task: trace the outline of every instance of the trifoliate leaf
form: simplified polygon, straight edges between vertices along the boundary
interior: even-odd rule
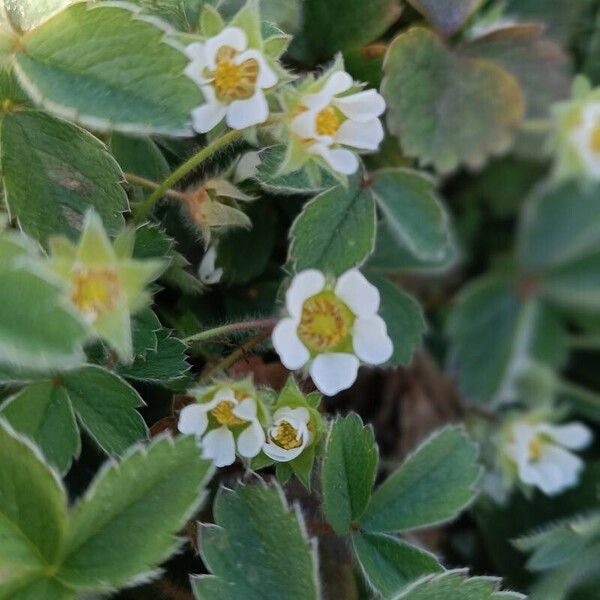
[[[448,427],[437,433],[420,446],[374,493],[364,515],[360,519],[361,527],[370,532],[389,532],[413,529],[428,526],[446,521],[453,518],[472,501],[475,495],[475,484],[481,471],[477,461],[478,446],[469,440],[462,427]]]
[[[433,555],[419,548],[390,535],[380,534],[357,533],[352,536],[353,546],[359,563],[368,584],[384,598],[389,598],[401,591],[404,587],[425,575],[442,571],[442,567]]]
[[[370,499],[371,491],[375,478],[378,459],[378,453],[372,428],[363,426],[359,415],[352,414],[346,417],[338,417],[332,426],[327,441],[324,459],[321,472],[322,480],[321,486],[324,512],[327,519],[337,533],[346,533],[351,525],[361,517]]]
[[[280,488],[261,484],[241,486],[237,490],[221,489],[215,501],[214,509],[215,525],[202,526],[199,536],[199,544],[203,560],[211,572],[219,578],[199,578],[192,581],[196,597],[200,599],[211,597],[228,600],[242,597],[246,600],[315,600],[319,597],[314,550],[307,538],[299,513],[289,508]],[[219,590],[220,595],[212,597],[213,590]]]
[[[296,271],[313,268],[335,275],[339,275],[348,269],[361,265],[371,253],[374,247],[376,223],[375,204],[369,190],[361,185],[359,177],[354,177],[348,187],[339,185],[317,196],[307,203],[292,226],[289,259]]]
[[[140,17],[126,5],[78,3],[57,14],[23,37],[14,58],[14,68],[20,83],[33,99],[52,112],[97,130],[119,130],[126,133],[160,133],[172,135],[191,134],[190,111],[202,103],[199,87],[182,73],[188,61],[185,55],[164,39],[164,32],[156,24]]]
[[[102,143],[88,132],[74,125],[55,118],[45,112],[33,110],[25,110],[6,113],[2,120],[0,138],[2,149],[1,161],[6,201],[11,214],[25,231],[45,245],[49,236],[63,234],[73,238],[81,227],[85,212],[92,207],[102,218],[106,228],[114,234],[124,223],[121,213],[128,208],[126,195],[120,184],[123,178],[120,168]]]
[[[202,488],[212,471],[210,463],[201,458],[194,437],[182,437],[177,439],[159,438],[146,448],[136,448],[118,464],[108,464],[95,479],[85,496],[73,509],[61,555],[60,580],[68,585],[83,589],[109,589],[145,579],[156,573],[157,566],[180,546],[181,542],[174,535],[197,509],[203,497]]]
[[[415,27],[395,38],[388,50],[384,64],[385,76],[382,85],[382,92],[388,104],[388,125],[391,132],[399,137],[404,152],[424,165],[432,165],[440,172],[450,172],[463,163],[474,168],[483,165],[490,155],[497,154],[507,149],[513,140],[514,132],[524,113],[524,98],[518,82],[505,70],[487,61],[462,58],[445,46],[431,31]]]
[[[481,3],[481,0],[407,0],[413,7],[426,17],[429,22],[433,25],[435,29],[446,35],[452,34],[462,27],[469,17],[478,7]]]

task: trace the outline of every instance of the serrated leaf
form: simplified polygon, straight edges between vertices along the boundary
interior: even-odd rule
[[[84,214],[92,207],[101,218],[106,228],[113,233],[119,230],[124,222],[121,213],[128,208],[126,195],[120,184],[123,178],[120,168],[102,143],[85,130],[40,111],[24,110],[4,114],[1,126],[1,162],[6,201],[12,217],[16,219],[25,232],[45,244],[49,236],[63,234],[74,238],[82,225]]]
[[[508,598],[521,599],[525,598],[522,594],[500,591],[500,580],[492,577],[468,577],[464,571],[448,571],[441,574],[428,577],[418,582],[408,590],[394,597],[394,600],[499,600]]]
[[[403,291],[387,278],[373,273],[367,273],[367,277],[371,283],[377,287],[380,293],[381,301],[379,313],[386,323],[388,334],[393,342],[394,352],[388,363],[393,365],[402,364],[409,365],[415,352],[421,346],[426,327],[424,316],[420,306],[414,298]]]
[[[376,473],[378,458],[378,452],[372,428],[364,426],[359,416],[354,413],[346,417],[338,417],[332,426],[327,441],[321,473],[323,510],[328,521],[337,533],[346,533],[351,525],[361,517],[369,501]]]
[[[3,600],[74,600],[76,594],[75,590],[69,589],[54,579],[50,579],[41,575],[40,578],[30,579],[20,582],[15,586],[10,586],[5,589],[0,582],[0,598]],[[9,596],[4,595],[5,591]]]
[[[434,435],[421,445],[375,492],[360,522],[364,529],[371,532],[393,532],[419,528],[443,522],[453,518],[472,501],[475,495],[475,485],[480,473],[480,468],[477,462],[478,447],[468,439],[463,427],[447,427]]]
[[[1,414],[20,433],[31,439],[39,446],[47,460],[61,472],[67,471],[73,457],[79,452],[80,446],[79,432],[69,397],[64,388],[53,382],[40,382],[24,388],[16,394],[12,396],[2,405]]]
[[[434,181],[420,172],[408,169],[383,169],[371,174],[371,190],[388,226],[388,230],[394,235],[400,245],[404,245],[411,252],[421,260],[433,260],[439,258],[446,248],[448,236],[447,216],[436,192]]]
[[[221,595],[215,597],[231,600],[242,597],[246,600],[316,600],[319,596],[315,571],[316,567],[312,544],[307,540],[300,514],[288,507],[282,492],[278,487],[260,484],[241,486],[235,490],[221,489],[215,501],[214,512],[216,525],[205,525],[200,530],[199,543],[203,560],[213,574],[219,578],[199,578],[192,581],[197,599],[207,598],[217,588]]]
[[[125,5],[75,3],[24,36],[14,59],[14,68],[20,83],[32,98],[53,112],[97,130],[115,129],[127,133],[160,133],[172,135],[187,135],[191,133],[189,112],[203,102],[198,86],[183,74],[188,58],[164,39],[164,32],[153,22],[140,18]]]
[[[161,324],[154,312],[150,309],[146,308],[132,317],[132,339],[133,343],[134,357],[145,357],[148,351],[156,351],[158,346],[157,332],[161,329]]]
[[[145,579],[155,572],[156,567],[182,543],[174,535],[194,512],[202,500],[202,488],[212,471],[210,463],[201,458],[194,437],[181,437],[176,439],[159,438],[146,448],[137,448],[117,464],[108,464],[95,479],[85,496],[73,510],[61,555],[60,579],[67,585],[83,589],[109,589]]]
[[[110,147],[115,158],[124,172],[134,174],[145,178],[154,182],[160,182],[170,174],[170,166],[159,148],[151,138],[146,136],[140,137],[127,136],[123,134],[116,133],[111,136]]]
[[[524,113],[524,99],[518,82],[505,70],[487,61],[468,59],[458,56],[445,46],[431,31],[419,27],[415,27],[395,38],[388,50],[384,63],[385,76],[382,83],[382,92],[388,104],[388,125],[391,132],[399,137],[404,152],[424,165],[433,165],[439,172],[450,172],[462,164],[477,167],[483,165],[490,155],[497,154],[507,149],[513,140],[514,132]]]
[[[407,0],[411,5],[428,19],[435,29],[446,35],[452,34],[461,28],[470,16],[478,7],[481,3],[481,0]]]
[[[407,585],[427,574],[441,572],[443,568],[432,554],[390,535],[380,534],[357,533],[352,536],[353,547],[360,565],[369,585],[380,594],[384,599],[389,598],[401,591]]]
[[[136,229],[135,241],[133,251],[133,258],[138,259],[163,258],[168,257],[172,251],[173,247],[173,240],[166,233],[163,229],[156,225],[147,223]]]
[[[216,3],[215,0],[130,0],[134,4],[140,7],[142,11],[149,14],[163,19],[176,28],[181,31],[187,31],[191,32],[196,30],[198,26],[202,7],[207,4]]]
[[[362,265],[374,248],[376,225],[375,205],[370,191],[360,185],[359,179],[355,177],[350,183],[349,188],[339,185],[318,195],[306,204],[303,210],[294,222],[290,233],[291,239],[289,258],[296,271],[313,268],[335,275],[339,275],[348,269]]]

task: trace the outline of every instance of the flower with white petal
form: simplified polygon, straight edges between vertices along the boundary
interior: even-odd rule
[[[526,420],[519,420],[512,423],[506,432],[507,440],[503,448],[504,455],[515,468],[522,483],[539,488],[546,495],[556,495],[576,485],[584,465],[583,461],[568,450],[581,450],[590,444],[593,436],[590,430],[583,424],[575,422],[559,426],[544,422],[533,422]]]
[[[600,102],[593,102],[585,106],[582,112],[580,124],[573,131],[571,135],[571,142],[582,164],[589,176],[596,179],[600,179]]]
[[[198,438],[205,457],[213,460],[218,468],[233,464],[236,454],[244,458],[252,458],[260,452],[265,440],[264,432],[258,417],[258,405],[256,396],[242,386],[218,385],[195,391],[198,401],[183,408],[179,415],[178,428],[181,433],[194,435]]]
[[[265,122],[269,114],[268,104],[263,90],[273,87],[278,81],[278,77],[260,50],[248,47],[248,37],[245,31],[238,27],[229,26],[204,42],[195,42],[187,46],[185,51],[190,61],[184,72],[201,87],[204,97],[205,103],[193,110],[192,115],[194,129],[200,133],[208,132],[224,119],[231,129],[242,129]]]
[[[278,462],[289,462],[298,457],[312,441],[312,435],[309,427],[310,423],[310,413],[306,407],[282,407],[273,414],[273,423],[267,432],[267,440],[263,446],[262,450],[271,459]]]
[[[210,285],[218,283],[221,279],[223,275],[223,268],[216,266],[217,254],[217,248],[215,244],[212,244],[207,250],[200,263],[198,270],[198,274],[200,281],[206,285]]]
[[[348,93],[356,84],[348,73],[342,70],[337,70],[328,75],[320,90],[302,95],[294,109],[290,127],[292,132],[300,141],[308,153],[320,156],[333,170],[348,176],[356,172],[359,166],[356,150],[376,150],[384,137],[384,131],[379,118],[385,111],[385,101],[379,93],[372,89],[352,93]]]
[[[350,387],[356,379],[360,361],[372,365],[384,364],[393,354],[393,344],[387,333],[386,324],[378,314],[380,299],[379,291],[355,268],[341,275],[334,284],[328,283],[324,274],[317,270],[307,270],[295,275],[286,294],[286,306],[289,316],[279,321],[272,334],[273,345],[286,369],[294,370],[308,365],[309,372],[316,386],[322,393],[330,396]]]

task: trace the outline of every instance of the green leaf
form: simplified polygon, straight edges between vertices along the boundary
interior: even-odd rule
[[[472,501],[475,495],[475,485],[480,473],[480,468],[477,462],[478,447],[467,436],[463,428],[454,426],[445,428],[423,443],[374,493],[367,509],[361,520],[361,526],[372,532],[388,532],[414,529],[441,523],[453,518]]]
[[[354,177],[349,187],[339,185],[317,196],[307,203],[292,225],[290,251],[289,259],[296,271],[313,268],[335,275],[339,275],[348,269],[361,265],[374,249],[376,225],[375,205],[369,190],[361,186],[359,179]]]
[[[462,164],[474,167],[483,165],[489,156],[506,150],[513,140],[514,132],[524,114],[524,99],[519,85],[512,75],[490,62],[463,58],[453,53],[430,31],[417,26],[395,38],[388,50],[384,64],[385,76],[382,83],[382,92],[388,104],[388,125],[391,132],[400,138],[403,150],[408,156],[417,158],[421,165],[432,165],[440,172],[450,172]]]
[[[54,579],[42,578],[33,580],[29,579],[12,588],[8,588],[8,596],[3,595],[5,590],[0,583],[0,598],[4,599],[7,598],[11,600],[74,600],[76,592],[64,586],[59,582]]]
[[[114,233],[121,228],[124,221],[121,213],[128,208],[126,196],[120,184],[123,178],[119,166],[100,141],[84,130],[41,111],[26,110],[6,113],[2,120],[0,142],[2,146],[1,162],[6,200],[10,211],[24,231],[45,244],[49,236],[63,234],[74,238],[82,224],[84,215],[91,207],[99,214],[108,230]]]
[[[394,597],[394,600],[491,600],[512,599],[516,600],[526,598],[522,594],[499,591],[500,580],[492,577],[476,577],[468,578],[464,571],[448,571],[441,574],[428,577],[421,580],[404,592]]]
[[[190,135],[190,111],[202,103],[201,93],[197,85],[182,73],[188,61],[185,55],[164,39],[165,34],[156,24],[140,18],[126,5],[76,3],[56,15],[23,37],[14,59],[14,68],[20,83],[33,99],[60,116],[71,119],[96,130],[116,129],[124,132]]]
[[[517,399],[518,391],[515,387],[517,378],[532,359],[541,361],[552,367],[558,366],[565,360],[567,353],[565,327],[550,310],[534,298],[522,300],[515,282],[499,277],[489,276],[475,281],[464,289],[448,321],[448,328],[452,343],[449,363],[458,374],[461,389],[466,399],[471,402],[500,404]]]
[[[207,598],[257,600],[316,600],[319,596],[315,570],[316,566],[312,545],[307,539],[300,514],[288,507],[280,487],[260,484],[241,486],[235,490],[222,488],[215,501],[214,512],[216,525],[203,525],[200,531],[199,544],[203,560],[213,574],[219,578],[199,578],[192,581],[197,599]],[[220,595],[211,595],[216,588]]]
[[[453,34],[462,27],[469,17],[478,7],[481,3],[481,0],[407,0],[413,7],[426,17],[429,22],[440,32],[445,35]]]
[[[9,0],[0,0],[0,6],[5,13],[11,25],[15,30],[25,32],[35,27],[45,20],[65,7],[69,4],[71,4],[76,0],[20,0],[16,2]]]
[[[390,535],[380,534],[357,533],[352,536],[354,550],[362,570],[369,585],[385,599],[391,597],[409,584],[427,574],[442,572],[443,568],[432,554]]]
[[[83,589],[108,589],[143,580],[154,574],[156,567],[182,544],[174,535],[195,512],[203,497],[201,490],[212,472],[211,464],[201,458],[194,438],[187,436],[175,439],[159,438],[146,448],[137,448],[117,464],[108,464],[95,479],[85,496],[73,510],[61,556],[60,580],[68,585]]]
[[[413,297],[405,293],[387,278],[376,274],[367,273],[368,280],[379,289],[381,300],[379,313],[386,323],[388,334],[393,342],[394,352],[388,363],[395,365],[400,364],[409,365],[415,352],[421,346],[423,335],[426,329],[426,325],[421,307]]]
[[[365,427],[357,414],[351,414],[345,417],[338,417],[331,428],[327,441],[324,459],[321,472],[322,486],[323,510],[328,521],[337,533],[344,533],[349,531],[351,525],[361,517],[369,501],[377,469],[378,453],[373,431],[370,426]]]
[[[111,136],[110,147],[114,156],[123,170],[123,171],[140,176],[155,182],[160,182],[170,174],[170,168],[167,161],[158,147],[152,139],[146,136],[140,137],[127,136],[123,134],[116,133]]]
[[[406,169],[386,169],[374,172],[371,176],[372,180],[371,189],[375,199],[383,215],[389,230],[400,245],[407,247],[409,251],[422,260],[432,260],[439,259],[446,249],[448,234],[447,216],[437,195],[434,181],[429,177],[417,171]]]
[[[576,181],[570,181],[557,185],[546,185],[537,189],[528,200],[523,217],[520,224],[519,253],[521,263],[524,269],[534,273],[562,266],[598,250],[600,242],[600,221],[597,217],[600,212],[600,186]]]
[[[55,560],[63,538],[66,520],[66,496],[60,481],[44,462],[37,450],[31,444],[14,432],[4,420],[0,420],[0,491],[0,585],[0,598],[4,587],[25,582],[45,571]]]
[[[128,0],[141,8],[143,12],[156,16],[166,21],[178,30],[188,32],[196,31],[198,27],[202,8],[208,4],[217,3],[213,0]]]
[[[17,431],[34,441],[40,448],[47,460],[61,472],[67,471],[70,465],[72,457],[78,455],[80,448],[79,432],[69,397],[64,388],[53,382],[39,382],[24,388],[5,402],[2,407],[1,413]]]
[[[62,384],[66,390],[79,420],[92,439],[108,454],[120,455],[133,444],[145,438],[147,434],[144,422],[136,408],[144,404],[138,393],[122,379],[109,371],[97,366],[88,365],[66,374],[62,377]]]

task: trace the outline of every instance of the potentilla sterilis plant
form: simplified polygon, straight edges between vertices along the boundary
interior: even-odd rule
[[[387,333],[386,324],[378,314],[380,299],[379,291],[355,268],[344,273],[335,281],[328,281],[325,275],[317,270],[305,270],[294,277],[286,294],[286,307],[288,315],[277,324],[272,335],[273,344],[282,362],[288,369],[295,370],[306,366],[316,386],[323,394],[332,395],[350,387],[355,381],[360,363],[375,365],[384,364],[393,354],[393,344]]]

